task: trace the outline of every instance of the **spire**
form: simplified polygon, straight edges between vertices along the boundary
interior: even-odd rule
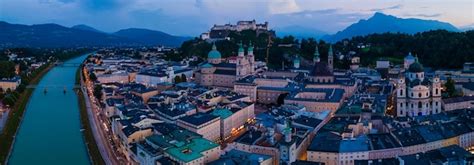
[[[253,52],[253,48],[254,48],[251,41],[250,43],[249,41],[249,45],[248,52]]]
[[[241,40],[238,45],[239,45],[238,54],[238,56],[244,56],[244,50],[243,45]]]
[[[332,46],[330,43],[328,53],[328,67],[332,73],[334,68],[333,64],[334,66],[333,61],[334,60]]]
[[[217,50],[217,48],[215,44],[215,42],[213,42],[212,49],[213,50]]]
[[[299,54],[296,54],[293,60],[293,67],[297,69],[300,67],[300,59],[298,55]]]
[[[241,40],[238,45],[239,45],[239,52],[244,52],[244,50],[243,45]]]
[[[247,55],[249,56],[253,56],[254,54],[253,50],[254,48],[251,41],[250,43],[249,41],[249,46],[247,51]]]
[[[318,46],[316,46],[315,49],[313,60],[314,64],[315,63],[320,61],[320,57],[318,56],[320,56],[318,48]]]
[[[333,56],[333,54],[332,45],[330,45],[328,52],[328,58]]]

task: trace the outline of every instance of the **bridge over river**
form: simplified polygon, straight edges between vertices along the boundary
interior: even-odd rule
[[[69,165],[85,165],[91,163],[89,159],[86,147],[81,130],[78,98],[75,92],[63,92],[67,90],[70,91],[75,88],[81,88],[75,82],[76,71],[87,56],[83,55],[77,58],[72,59],[63,63],[59,63],[46,74],[37,85],[28,86],[27,88],[35,89],[29,101],[14,142],[12,151],[7,164],[37,164],[60,165],[68,164]],[[47,89],[47,94],[44,93],[44,89]]]

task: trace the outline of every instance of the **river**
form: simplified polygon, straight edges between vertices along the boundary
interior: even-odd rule
[[[28,103],[26,111],[15,140],[12,152],[8,163],[12,165],[41,164],[55,165],[56,164],[67,165],[76,164],[81,165],[90,163],[80,126],[80,117],[78,105],[78,98],[72,88],[75,83],[75,74],[78,67],[68,65],[64,66],[57,66],[53,68],[43,77],[34,91]],[[80,63],[85,59],[87,55],[81,56],[67,61],[64,63]],[[43,92],[46,86],[47,92]]]

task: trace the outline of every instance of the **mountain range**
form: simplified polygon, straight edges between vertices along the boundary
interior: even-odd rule
[[[449,31],[459,32],[460,30],[451,24],[434,20],[427,20],[411,18],[404,19],[389,15],[377,12],[370,18],[366,20],[362,20],[349,26],[343,30],[338,32],[335,34],[322,37],[323,40],[330,42],[336,42],[345,39],[351,38],[355,36],[361,36],[376,33],[383,33],[387,32],[398,33],[396,32],[411,34],[432,30],[436,30],[443,29]]]
[[[45,24],[31,25],[11,24],[6,22],[0,21],[0,47],[66,47],[89,46],[148,46],[155,45],[176,46],[180,46],[182,42],[190,39],[190,37],[175,36],[159,31],[133,28],[120,30],[113,33],[106,33],[85,25],[78,25],[71,27],[67,27],[56,24]]]
[[[12,24],[0,21],[0,47],[62,47],[85,46],[138,46],[161,45],[177,47],[181,45],[184,41],[191,39],[190,37],[175,36],[159,31],[146,29],[134,28],[123,29],[116,32],[109,33],[101,31],[86,25],[79,25],[67,27],[56,24],[46,24],[30,25]],[[334,34],[330,35],[323,31],[314,28],[310,28],[297,25],[275,28],[277,35],[280,36],[292,35],[298,38],[304,38],[311,37],[324,40],[328,42],[335,42],[353,37],[371,34],[375,33],[396,32],[411,34],[425,31],[442,29],[455,32],[471,29],[474,25],[461,28],[461,30],[448,23],[432,20],[427,20],[411,18],[405,19],[377,12],[373,16],[366,20],[361,20]]]

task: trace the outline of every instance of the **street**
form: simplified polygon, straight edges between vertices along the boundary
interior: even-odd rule
[[[94,137],[100,152],[106,164],[110,164],[114,165],[119,164],[130,164],[126,158],[118,151],[113,143],[110,139],[113,139],[113,135],[111,130],[107,128],[105,123],[106,119],[102,118],[100,114],[100,109],[97,105],[98,103],[95,98],[91,97],[93,92],[93,83],[89,81],[86,76],[86,84],[82,80],[82,75],[81,77],[81,84],[85,99],[89,120],[93,133]],[[82,85],[87,84],[84,86]]]

